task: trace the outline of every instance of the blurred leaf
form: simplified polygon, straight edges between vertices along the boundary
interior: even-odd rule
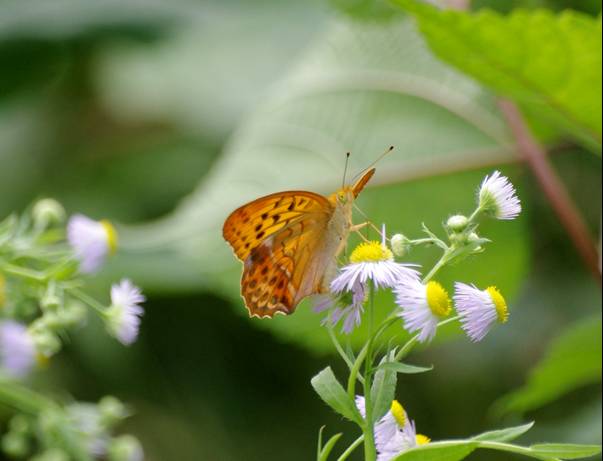
[[[528,431],[534,426],[533,422],[522,425],[504,429],[485,432],[477,436],[473,437],[473,440],[480,441],[507,442],[514,440]]]
[[[380,21],[391,20],[395,15],[399,15],[400,11],[394,8],[389,1],[385,0],[329,0],[331,5],[338,10],[351,17],[358,20],[373,21]]]
[[[311,379],[311,383],[313,387],[322,400],[326,403],[335,411],[351,421],[360,422],[358,410],[356,409],[355,404],[350,398],[344,389],[338,381],[330,367],[327,367]]]
[[[421,367],[407,364],[398,362],[390,362],[382,364],[379,368],[394,371],[395,373],[408,374],[414,374],[427,372],[433,370],[433,366],[429,367]]]
[[[506,16],[487,10],[474,13],[455,11],[442,11],[428,4],[412,0],[394,0],[397,4],[403,7],[418,19],[421,29],[433,50],[442,58],[502,94],[513,98],[526,106],[528,110],[548,119],[550,123],[571,134],[592,149],[601,152],[602,123],[601,58],[601,18],[595,18],[570,10],[565,11],[558,15],[546,10],[529,11],[517,10]]]
[[[409,19],[385,24],[335,23],[265,102],[233,136],[223,155],[197,190],[170,217],[144,226],[121,229],[123,248],[132,253],[146,253],[144,265],[132,257],[123,257],[112,267],[120,272],[135,274],[138,281],[157,283],[164,288],[174,287],[209,288],[222,292],[240,306],[239,290],[240,266],[221,237],[221,225],[230,211],[248,201],[274,191],[297,189],[330,192],[340,184],[345,151],[352,151],[351,171],[358,170],[371,162],[391,144],[397,149],[381,162],[370,186],[389,185],[364,191],[358,203],[374,222],[386,222],[392,231],[419,232],[421,220],[436,228],[448,214],[460,207],[473,207],[473,190],[481,182],[482,171],[459,176],[431,177],[444,173],[514,160],[505,127],[492,98],[472,81],[447,67],[431,56]],[[477,275],[476,283],[492,273],[484,268],[504,263],[508,269],[497,276],[506,291],[515,292],[525,270],[526,254],[522,223],[510,223],[500,231],[485,228],[500,248],[478,262],[470,261],[461,269],[466,277]],[[327,334],[318,328],[320,318],[302,304],[292,317],[253,322],[286,338],[322,351],[331,349]],[[437,253],[430,250],[416,253],[421,262],[432,263]],[[387,295],[379,295],[379,312],[392,305]],[[443,273],[444,278],[458,275],[458,270],[451,268]],[[162,270],[168,259],[175,272],[166,273]],[[407,184],[402,182],[425,177],[430,179]]]
[[[127,26],[153,27],[162,24],[172,23],[177,19],[183,19],[189,17],[194,10],[190,3],[176,0],[174,5],[170,5],[159,2],[144,2],[133,0],[96,0],[92,2],[84,0],[54,0],[50,2],[43,0],[5,0],[0,3],[0,40],[20,38],[40,38],[53,39],[70,37],[77,34],[88,33],[96,28],[108,27],[115,28]]]
[[[458,461],[464,459],[469,455],[477,448],[478,444],[470,441],[452,441],[450,442],[440,442],[430,443],[408,451],[397,457],[393,458],[393,461]]]
[[[601,340],[602,332],[601,317],[584,319],[573,325],[564,333],[554,340],[545,359],[534,368],[525,386],[504,397],[496,403],[495,407],[498,412],[524,412],[538,408],[576,389],[592,383],[600,382],[601,378],[602,344]]]

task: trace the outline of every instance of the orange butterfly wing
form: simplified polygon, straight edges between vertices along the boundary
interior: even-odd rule
[[[327,198],[310,192],[300,191],[292,191],[274,194],[260,198],[234,211],[227,219],[223,228],[223,237],[229,242],[238,258],[245,263],[241,283],[241,292],[251,316],[271,317],[277,312],[288,314],[293,312],[297,304],[302,298],[319,290],[325,267],[316,264],[317,250],[321,244],[334,208]]]

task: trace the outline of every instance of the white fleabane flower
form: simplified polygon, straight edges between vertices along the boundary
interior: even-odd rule
[[[10,320],[0,323],[0,368],[9,375],[18,378],[25,376],[32,368],[35,362],[36,352],[34,342],[25,326],[15,321]]]
[[[521,213],[521,204],[514,187],[510,182],[507,177],[503,176],[499,171],[495,171],[491,176],[486,176],[481,185],[478,194],[478,205],[484,212],[489,213],[498,219],[505,220],[515,219]]]
[[[115,253],[117,246],[117,234],[114,228],[110,222],[105,220],[96,221],[80,214],[71,217],[67,226],[67,234],[68,242],[74,250],[76,256],[80,263],[80,270],[84,273],[93,273],[101,267],[105,260],[108,254]]]
[[[416,434],[415,426],[413,421],[409,419],[407,414],[402,405],[396,400],[394,400],[389,411],[376,423],[374,429],[375,445],[378,455],[377,461],[390,461],[405,451],[411,448],[428,443],[430,439],[424,435]],[[366,418],[365,400],[363,396],[356,396],[355,402],[356,406],[363,418]]]
[[[376,288],[392,288],[400,279],[418,279],[418,272],[408,265],[395,262],[391,250],[381,243],[376,241],[362,243],[357,246],[350,256],[350,264],[342,268],[339,275],[331,282],[331,291],[338,294],[347,291],[351,291],[359,284],[366,284],[369,280],[373,282]]]
[[[138,335],[141,318],[145,310],[139,305],[146,300],[140,289],[125,278],[118,284],[114,284],[111,289],[111,305],[106,312],[106,321],[109,332],[119,340],[123,345],[130,345],[135,341]]]
[[[396,302],[402,310],[397,314],[403,319],[406,330],[411,333],[418,332],[418,341],[423,342],[430,341],[435,335],[439,321],[448,316],[451,311],[451,300],[446,290],[437,282],[433,281],[424,284],[419,280],[407,279],[401,281],[394,289],[396,296]]]
[[[360,324],[361,320],[361,316],[364,310],[364,303],[366,300],[366,285],[358,283],[353,287],[351,292],[345,292],[337,296],[331,294],[327,295],[320,295],[314,307],[314,312],[322,312],[331,308],[331,310],[322,322],[323,325],[328,323],[334,326],[343,318],[342,332],[348,334],[352,332],[354,328]]]
[[[497,288],[493,286],[489,287],[484,290],[480,290],[472,285],[457,282],[455,285],[455,293],[454,298],[456,311],[460,316],[463,329],[471,340],[475,342],[481,341],[488,333],[495,321],[501,323],[505,323],[508,319],[508,308],[505,299]]]

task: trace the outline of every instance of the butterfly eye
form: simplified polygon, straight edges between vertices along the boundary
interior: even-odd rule
[[[339,192],[341,193],[338,193],[338,198],[339,202],[344,203],[346,202],[346,197],[344,193],[343,192]]]

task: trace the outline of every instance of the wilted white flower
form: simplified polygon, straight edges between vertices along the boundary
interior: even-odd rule
[[[0,323],[0,368],[8,374],[14,377],[19,378],[25,376],[31,369],[35,362],[36,352],[34,343],[25,326],[12,320],[8,320]]]
[[[491,214],[498,219],[505,220],[515,219],[521,213],[521,204],[514,187],[510,182],[507,177],[503,176],[499,171],[495,171],[491,176],[486,176],[481,185],[478,194],[478,205],[483,211]]]
[[[406,330],[411,333],[419,331],[418,341],[423,342],[431,340],[435,335],[439,321],[450,314],[451,308],[451,301],[447,292],[438,282],[433,281],[423,284],[420,280],[412,279],[404,279],[394,289],[396,296],[396,303],[400,306],[401,310],[398,315],[403,319]]]
[[[115,253],[117,246],[117,234],[114,227],[110,222],[105,220],[97,221],[91,219],[81,214],[78,214],[71,217],[67,226],[67,233],[68,241],[74,250],[76,256],[80,262],[80,270],[84,273],[90,273],[94,272],[100,268],[104,262],[108,254]]]
[[[424,435],[416,434],[415,425],[413,421],[409,419],[407,414],[403,407],[397,400],[393,400],[389,411],[375,424],[374,431],[375,445],[378,455],[377,461],[389,461],[405,451],[411,448],[428,443],[430,439]],[[366,418],[365,398],[362,396],[356,396],[355,402],[356,406],[363,418]]]
[[[361,316],[364,310],[364,303],[366,299],[366,286],[359,282],[352,288],[351,292],[345,292],[337,296],[330,294],[320,296],[314,308],[314,312],[322,312],[329,309],[332,309],[324,319],[323,324],[329,323],[334,326],[343,318],[342,332],[348,334],[352,332],[355,327],[360,325],[361,321]]]
[[[508,308],[505,299],[497,288],[493,286],[489,287],[484,290],[480,290],[472,285],[457,282],[455,285],[455,293],[454,298],[456,310],[460,316],[462,325],[464,330],[472,341],[476,342],[482,340],[487,334],[495,321],[505,323],[508,319]]]
[[[125,345],[130,345],[135,341],[138,335],[140,323],[144,310],[139,304],[146,300],[140,289],[125,278],[118,284],[114,284],[111,289],[111,305],[106,312],[106,319],[109,332]]]

